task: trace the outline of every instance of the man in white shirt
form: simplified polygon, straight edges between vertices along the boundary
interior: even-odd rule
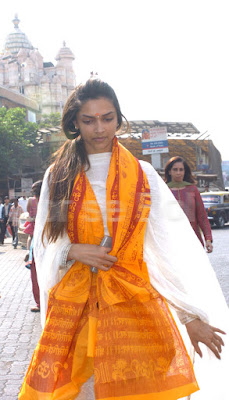
[[[27,200],[26,196],[23,196],[19,198],[18,201],[19,205],[22,207],[24,213],[25,212],[27,211],[27,204],[28,200]]]
[[[20,216],[23,212],[23,211],[22,207],[18,204],[18,199],[16,199],[14,200],[14,204],[11,208],[9,214],[8,223],[12,223],[12,225],[14,232],[13,245],[14,249],[16,249],[18,244],[18,234],[19,220]]]
[[[2,219],[2,210],[3,206],[2,199],[0,196],[0,219]]]

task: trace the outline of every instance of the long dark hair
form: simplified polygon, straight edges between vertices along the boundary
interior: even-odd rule
[[[38,180],[40,181],[35,181],[37,182],[33,183],[32,188],[32,192],[35,197],[39,199],[42,185],[42,180]]]
[[[61,124],[63,131],[68,139],[60,149],[54,154],[55,160],[50,169],[49,182],[49,189],[50,189],[48,214],[43,233],[46,235],[49,242],[55,242],[60,235],[62,236],[67,227],[68,206],[76,175],[84,168],[89,168],[90,166],[86,150],[83,142],[80,137],[80,131],[75,128],[76,115],[84,104],[89,100],[96,99],[103,97],[111,101],[115,108],[117,113],[117,118],[118,122],[117,131],[122,128],[122,117],[125,119],[121,112],[120,106],[116,95],[113,89],[106,83],[97,79],[90,79],[84,84],[77,86],[66,102],[63,112]]]
[[[169,173],[175,163],[180,162],[184,165],[185,172],[183,180],[190,183],[195,183],[195,180],[192,174],[191,169],[187,163],[183,158],[179,156],[177,156],[170,158],[170,159],[166,164],[164,172],[165,172],[165,177],[164,179],[166,183],[170,182],[171,180],[171,176]]]

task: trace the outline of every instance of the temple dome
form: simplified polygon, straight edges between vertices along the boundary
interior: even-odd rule
[[[75,58],[75,57],[71,50],[69,49],[71,48],[66,47],[66,43],[64,42],[63,41],[63,46],[59,51],[55,59],[58,61],[62,59],[67,58],[74,60]]]
[[[31,50],[35,48],[32,45],[29,41],[27,37],[19,28],[19,24],[20,20],[19,20],[17,15],[15,15],[15,17],[13,21],[14,25],[14,32],[11,33],[7,36],[5,44],[5,53],[6,51],[14,55],[18,54],[19,50],[24,49],[26,49]]]

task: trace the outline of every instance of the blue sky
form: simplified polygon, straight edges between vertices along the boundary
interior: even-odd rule
[[[229,31],[227,1],[223,0],[214,1],[210,0],[139,0],[67,0],[61,3],[52,0],[35,2],[24,0],[17,1],[11,0],[2,7],[0,17],[0,48],[3,48],[6,35],[13,31],[12,19],[17,12],[20,20],[20,29],[25,32],[34,47],[38,48],[45,61],[53,61],[64,40],[76,56],[74,67],[78,83],[88,78],[92,70],[98,72],[100,77],[112,85],[117,93],[123,113],[128,119],[152,119],[164,121],[192,122],[202,132],[208,132],[225,161],[229,159],[229,129],[228,125],[229,69],[228,44]]]

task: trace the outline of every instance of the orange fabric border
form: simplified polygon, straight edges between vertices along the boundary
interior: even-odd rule
[[[135,395],[125,396],[119,397],[118,400],[150,400],[162,400],[176,400],[182,397],[187,396],[199,390],[199,388],[197,384],[193,383],[187,385],[162,392],[139,395]],[[117,400],[117,397],[109,397],[101,399],[102,400]]]

